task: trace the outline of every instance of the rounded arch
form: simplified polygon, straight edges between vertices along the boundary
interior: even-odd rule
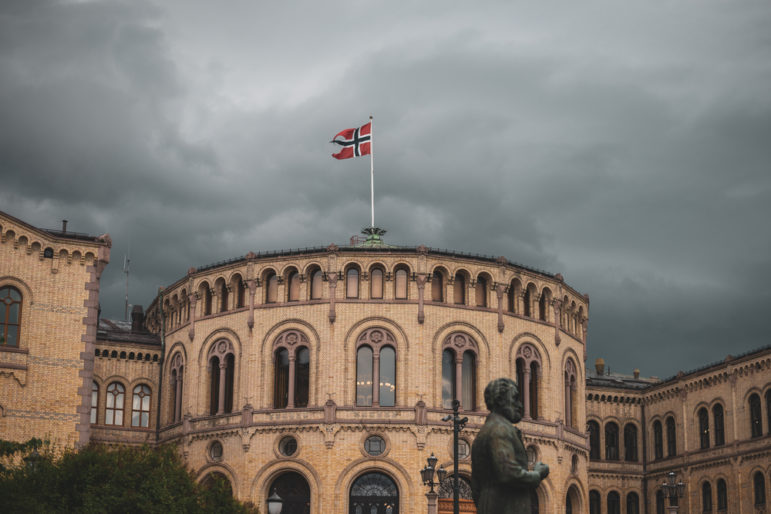
[[[232,344],[234,355],[239,362],[242,355],[242,344],[238,335],[236,332],[229,328],[221,327],[209,333],[209,334],[203,341],[200,348],[198,358],[198,366],[205,366],[208,360],[211,349],[214,344],[221,340],[226,340]]]
[[[210,473],[220,473],[227,478],[230,484],[233,495],[236,499],[239,497],[239,484],[235,470],[231,466],[224,462],[210,462],[203,465],[196,473],[196,483],[201,484],[207,477]]]
[[[319,396],[320,378],[319,366],[321,346],[318,332],[307,321],[291,318],[275,324],[267,330],[259,346],[259,353],[264,363],[272,363],[265,367],[261,379],[264,385],[261,400],[261,406],[274,406],[274,388],[276,376],[274,362],[276,350],[280,344],[279,339],[291,333],[297,334],[298,340],[294,345],[285,346],[286,348],[304,346],[308,348],[310,360],[308,391],[308,406],[320,404]]]
[[[258,470],[251,482],[250,489],[250,499],[254,504],[263,509],[270,494],[269,488],[272,483],[283,474],[287,472],[295,472],[302,476],[309,485],[311,501],[311,513],[320,512],[321,479],[318,473],[312,465],[304,460],[296,458],[285,458],[278,460],[272,460]]]
[[[303,269],[302,273],[308,277],[309,277],[311,272],[317,268],[323,271],[322,262],[317,260],[312,260],[305,263],[305,267]]]
[[[343,498],[342,512],[349,512],[349,494],[351,487],[357,478],[369,472],[376,472],[384,474],[393,480],[399,490],[399,513],[405,513],[409,512],[407,501],[414,495],[413,485],[414,479],[400,463],[387,458],[370,458],[358,459],[352,462],[341,471],[335,484],[334,493],[336,498]]]
[[[514,376],[516,372],[515,364],[517,352],[526,344],[531,344],[540,354],[542,366],[542,371],[545,376],[550,376],[551,370],[551,355],[543,341],[535,334],[528,332],[523,332],[513,338],[509,346],[509,352],[510,376]]]
[[[7,276],[0,276],[0,287],[9,286],[18,288],[22,295],[23,304],[34,305],[34,298],[33,293],[27,283],[17,277],[5,275]]]
[[[572,512],[577,513],[585,512],[584,502],[584,498],[588,497],[588,492],[584,489],[583,484],[574,477],[569,477],[565,482],[563,490],[565,491],[566,499],[570,498],[571,502]]]
[[[408,276],[412,274],[413,270],[413,266],[409,262],[402,260],[398,260],[393,263],[389,271],[394,272],[398,269],[404,269],[408,272]]]

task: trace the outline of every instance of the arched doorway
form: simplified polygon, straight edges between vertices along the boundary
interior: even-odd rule
[[[399,492],[396,483],[385,474],[377,472],[371,472],[362,475],[356,479],[350,489],[349,504],[349,514],[399,514]]]
[[[565,504],[565,514],[572,514],[581,512],[581,506],[579,494],[578,490],[575,485],[571,485],[566,495]]]
[[[282,474],[273,481],[267,494],[272,495],[274,491],[282,498],[283,502],[282,514],[310,514],[310,488],[303,476],[296,472],[291,471]]]
[[[440,483],[439,492],[439,514],[453,514],[453,492],[454,480],[452,476],[449,476]],[[460,510],[465,513],[476,513],[476,507],[473,501],[471,487],[469,480],[460,474],[459,479],[459,502]]]

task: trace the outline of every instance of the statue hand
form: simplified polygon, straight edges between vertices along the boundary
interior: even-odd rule
[[[540,474],[541,479],[543,479],[547,477],[549,473],[549,466],[541,462],[537,462],[534,466],[534,471]]]

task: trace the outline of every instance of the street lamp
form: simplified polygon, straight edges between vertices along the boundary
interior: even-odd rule
[[[683,497],[685,488],[685,484],[681,481],[676,482],[676,472],[670,471],[667,476],[667,480],[661,484],[661,487],[665,492],[669,499],[669,513],[678,513],[678,499]]]
[[[432,452],[430,457],[427,458],[427,464],[420,472],[423,484],[430,487],[430,491],[426,495],[428,499],[428,514],[436,514],[438,507],[437,501],[438,495],[434,490],[434,485],[440,486],[447,474],[447,472],[443,466],[443,465],[436,469],[436,464],[438,460]],[[434,482],[434,478],[435,472],[438,477],[438,482]]]
[[[445,416],[442,421],[453,421],[453,450],[454,458],[453,462],[454,466],[453,473],[453,514],[459,514],[459,475],[458,470],[459,464],[458,453],[459,433],[468,421],[468,417],[460,418],[459,415],[460,402],[457,399],[452,401],[453,410],[453,414]]]
[[[267,499],[268,511],[269,514],[280,514],[282,510],[283,505],[283,501],[281,497],[277,493],[274,488],[273,494]]]

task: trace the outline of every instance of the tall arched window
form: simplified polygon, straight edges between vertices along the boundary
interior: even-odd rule
[[[301,332],[296,330],[288,330],[281,333],[273,343],[274,353],[274,408],[294,408],[307,407],[309,399],[309,389],[310,355],[308,338]]]
[[[519,311],[518,301],[521,294],[521,282],[517,279],[513,279],[510,284],[508,290],[508,311],[512,313],[518,313]]]
[[[431,281],[431,290],[432,294],[431,299],[435,302],[444,302],[444,276],[442,272],[436,269],[433,273]]]
[[[565,419],[566,425],[573,427],[577,427],[576,413],[577,409],[576,399],[577,393],[577,369],[575,364],[572,359],[569,358],[566,362],[564,371]]]
[[[237,274],[232,277],[231,282],[231,287],[233,290],[235,297],[235,308],[243,308],[245,305],[245,284],[240,274]]]
[[[625,461],[632,462],[638,462],[637,441],[637,427],[631,423],[627,423],[624,428],[624,446],[625,452],[624,457]]]
[[[271,270],[266,273],[264,281],[265,287],[265,303],[276,303],[278,300],[278,284],[279,282],[277,274]]]
[[[357,340],[357,353],[356,404],[360,406],[395,406],[396,394],[396,342],[394,336],[387,330],[380,328],[372,328],[363,332]]]
[[[346,298],[359,298],[359,271],[357,267],[351,265],[346,272]]]
[[[91,407],[90,416],[90,423],[93,424],[97,423],[98,408],[99,388],[97,382],[93,381],[92,384]]]
[[[396,269],[395,274],[394,295],[395,299],[408,299],[408,271],[404,267],[400,267]]]
[[[215,284],[216,289],[219,296],[219,312],[224,312],[228,311],[229,303],[229,291],[228,287],[223,278],[219,278]]]
[[[290,270],[287,276],[288,289],[287,296],[288,301],[300,301],[300,276],[297,270]]]
[[[699,431],[700,448],[705,449],[709,448],[710,444],[709,437],[709,424],[708,413],[706,408],[703,407],[699,409],[697,416],[698,417]]]
[[[722,404],[715,404],[712,409],[713,416],[714,436],[714,442],[715,446],[721,446],[725,444],[724,419],[724,412]]]
[[[475,302],[477,307],[488,307],[487,295],[488,297],[488,282],[487,278],[483,276],[479,276],[476,283],[475,288]]]
[[[590,447],[590,460],[601,460],[600,449],[600,430],[599,423],[591,419],[588,423],[588,427]]]
[[[702,512],[707,513],[712,512],[712,490],[711,485],[707,480],[702,485]]]
[[[763,474],[761,471],[757,471],[753,477],[754,501],[755,506],[757,510],[765,509],[766,502],[765,483],[765,479]]]
[[[384,291],[384,274],[382,268],[378,267],[373,267],[370,271],[370,298],[375,299],[382,299]]]
[[[211,289],[208,284],[205,282],[201,284],[199,289],[199,293],[202,300],[202,310],[203,316],[207,316],[212,314],[212,293]]]
[[[19,290],[13,287],[7,286],[0,288],[0,346],[11,347],[18,347],[20,339],[20,331],[22,308],[22,296]]]
[[[107,387],[106,398],[105,421],[105,425],[114,425],[123,426],[123,417],[125,393],[125,389],[123,385],[117,382],[113,382]]]
[[[665,497],[664,493],[662,489],[658,489],[656,492],[656,514],[666,514],[665,509],[666,511],[665,502]]]
[[[626,502],[626,514],[639,514],[639,498],[638,494],[634,492],[627,493]]]
[[[591,490],[589,494],[589,506],[590,514],[601,514],[601,497],[600,493],[596,490]]]
[[[235,358],[235,354],[233,346],[231,342],[226,340],[220,340],[213,345],[209,352],[210,400],[210,409],[209,413],[212,415],[218,415],[232,412],[233,402],[233,398]]]
[[[322,299],[323,273],[320,268],[315,268],[310,274],[310,299],[313,300]]]
[[[663,458],[663,439],[662,426],[660,420],[655,420],[653,424],[654,453],[654,459],[658,460]]]
[[[669,416],[666,420],[667,438],[667,453],[668,457],[672,457],[676,456],[677,452],[676,431],[676,427],[675,420],[673,416]]]
[[[460,332],[456,332],[449,335],[443,343],[442,366],[442,406],[446,409],[451,409],[453,399],[460,401],[461,409],[469,411],[476,409],[476,366],[477,346],[472,337]]]
[[[727,511],[727,503],[728,505],[727,496],[727,485],[724,479],[718,479],[717,484],[717,507],[718,511],[723,512]]]
[[[171,418],[172,422],[177,422],[181,420],[181,407],[184,363],[181,352],[177,352],[172,358],[170,367],[171,371],[171,400],[170,404],[171,412]]]
[[[149,427],[150,415],[151,391],[148,385],[140,384],[135,387],[133,391],[132,406],[132,420],[131,425],[134,427]]]
[[[533,317],[533,299],[535,295],[535,285],[531,283],[527,287],[524,294],[524,310],[523,314],[528,317]]]
[[[466,305],[466,298],[467,280],[465,272],[461,271],[457,271],[454,278],[453,291],[453,300],[455,304],[460,305]]]
[[[607,510],[608,514],[620,514],[620,497],[619,493],[615,491],[608,492],[607,503]]]
[[[539,306],[539,319],[542,321],[549,321],[549,314],[548,310],[551,303],[551,292],[549,288],[544,288],[541,293],[538,304]]]
[[[618,425],[614,422],[608,422],[605,426],[605,456],[606,460],[619,460],[619,430]]]
[[[354,514],[398,514],[399,502],[399,492],[396,483],[388,476],[379,472],[369,472],[358,477],[352,484],[349,495],[350,512]]]
[[[541,363],[541,358],[540,354],[534,346],[526,343],[519,347],[516,356],[517,382],[523,404],[525,418],[538,418],[538,404]]]
[[[758,394],[754,393],[748,398],[750,418],[751,438],[760,437],[762,434],[762,427],[761,404],[760,398]]]

